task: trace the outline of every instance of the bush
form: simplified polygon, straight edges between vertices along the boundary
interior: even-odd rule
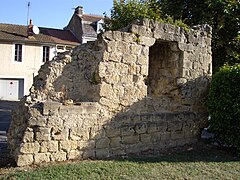
[[[210,130],[215,133],[217,139],[224,143],[228,145],[233,146],[238,148],[238,152],[240,155],[240,65],[230,66],[226,65],[219,69],[219,70],[213,77],[212,83],[211,83],[208,101],[208,106],[210,118]]]
[[[189,31],[189,27],[181,20],[175,20],[170,16],[164,13],[162,13],[160,5],[158,0],[128,0],[124,1],[118,0],[113,0],[113,6],[111,10],[111,18],[107,17],[107,14],[105,14],[104,25],[104,29],[107,30],[118,30],[127,26],[133,22],[135,21],[139,21],[145,18],[153,20],[160,22],[163,22],[175,25],[182,27],[185,31]]]

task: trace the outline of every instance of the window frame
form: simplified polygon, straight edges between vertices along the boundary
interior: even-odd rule
[[[19,43],[15,43],[14,46],[14,62],[17,63],[23,63],[23,44]]]
[[[42,62],[44,63],[50,61],[50,46],[41,46],[43,47],[42,50]]]

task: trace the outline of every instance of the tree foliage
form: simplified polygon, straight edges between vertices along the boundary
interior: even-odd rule
[[[213,65],[215,69],[226,63],[230,64],[239,63],[240,61],[240,0],[206,0],[202,1],[196,0],[125,0],[115,0],[111,12],[111,17],[106,19],[105,29],[110,30],[108,29],[115,30],[124,27],[135,20],[139,20],[143,18],[147,18],[179,25],[185,26],[184,23],[190,26],[200,24],[210,24],[213,28],[212,46],[213,56]]]
[[[160,0],[161,7],[163,12],[170,15],[175,19],[181,19],[185,23],[191,26],[198,24],[203,24],[207,23],[213,27],[212,47],[213,55],[213,66],[216,68],[221,66],[226,63],[229,64],[239,63],[240,61],[240,5],[240,0],[206,0],[202,1],[196,0]]]
[[[218,72],[214,74],[210,89],[208,101],[208,106],[210,117],[210,129],[215,133],[217,138],[226,144],[238,147],[240,155],[240,94],[240,65],[236,65],[232,66],[227,65],[220,68]]]
[[[122,0],[113,0],[113,7],[111,11],[111,17],[109,18],[105,17],[105,29],[109,30],[116,30],[125,27],[131,23],[136,20],[139,20],[145,18],[156,20],[160,20],[161,12],[159,5],[156,0],[150,0],[146,1],[140,0],[127,0],[126,2]]]

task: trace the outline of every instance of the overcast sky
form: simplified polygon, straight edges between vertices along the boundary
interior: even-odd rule
[[[83,6],[85,13],[89,14],[93,14],[102,15],[105,11],[109,16],[111,7],[112,9],[112,4],[113,0],[0,0],[0,23],[17,24],[22,25],[26,25],[27,23],[28,6],[28,2],[30,2],[29,14],[29,18],[33,20],[34,25],[42,27],[57,28],[61,29],[67,25],[71,17],[74,12],[74,8],[78,6]]]

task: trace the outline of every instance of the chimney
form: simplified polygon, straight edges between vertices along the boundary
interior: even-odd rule
[[[75,14],[81,16],[84,14],[83,9],[83,7],[81,6],[79,6],[75,8]]]
[[[33,34],[33,28],[32,19],[30,19],[30,20],[27,31],[27,36],[30,37],[28,36],[33,36],[34,32]]]

